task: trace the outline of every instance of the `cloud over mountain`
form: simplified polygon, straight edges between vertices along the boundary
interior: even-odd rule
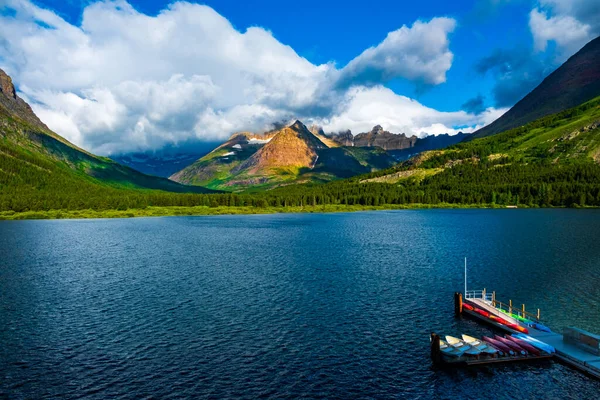
[[[531,46],[526,43],[510,48],[496,48],[489,55],[482,58],[475,66],[475,70],[481,74],[490,74],[495,81],[492,91],[495,107],[511,107],[534,88],[552,71],[592,39],[600,35],[600,2],[596,0],[541,0],[529,11],[528,20],[528,25],[532,41]],[[502,1],[497,4],[508,2]]]
[[[575,52],[592,39],[600,34],[600,3],[596,0],[541,0],[538,8],[534,8],[529,14],[529,24],[534,40],[534,46],[536,51],[545,51],[549,41],[555,42],[558,48],[558,61],[563,62],[569,56]]]
[[[324,122],[329,125],[358,130],[368,121],[384,123],[410,134],[452,132],[455,126],[473,127],[482,123],[482,117],[466,113],[441,113],[379,86],[390,79],[401,78],[432,85],[443,83],[453,59],[448,36],[456,26],[452,18],[435,18],[429,21],[419,21],[389,33],[381,43],[366,50],[342,69],[331,63],[315,65],[297,54],[291,47],[281,43],[269,31],[259,27],[251,27],[242,32],[235,29],[228,20],[209,7],[185,2],[174,3],[154,16],[140,13],[124,0],[95,2],[85,8],[79,25],[72,25],[53,12],[39,7],[26,0],[8,0],[0,9],[0,66],[13,76],[23,97],[32,103],[35,111],[51,128],[82,147],[101,154],[157,149],[167,144],[227,138],[233,131],[267,129],[272,122],[293,118]],[[385,107],[356,107],[368,94],[375,102],[379,95],[392,102]]]
[[[346,92],[344,100],[344,106],[332,117],[317,121],[326,131],[337,132],[352,127],[355,132],[366,132],[379,123],[387,130],[394,132],[405,132],[423,137],[427,134],[455,134],[460,131],[471,132],[474,126],[481,127],[490,123],[508,110],[489,108],[476,115],[465,111],[447,112],[442,112],[424,106],[415,100],[395,94],[392,90],[380,85],[372,88],[362,87],[354,87]]]

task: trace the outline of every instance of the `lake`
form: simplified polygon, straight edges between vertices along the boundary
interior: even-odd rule
[[[455,335],[491,333],[486,326],[453,316],[453,292],[463,290],[463,258],[469,257],[469,288],[495,290],[499,299],[541,309],[542,316],[555,331],[574,325],[600,334],[600,210],[409,210],[384,212],[152,218],[100,220],[0,221],[0,397],[17,398],[262,398],[524,398],[597,399],[600,382],[556,362],[443,371],[433,368],[429,357],[429,332]]]

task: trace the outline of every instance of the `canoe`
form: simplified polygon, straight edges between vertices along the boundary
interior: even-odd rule
[[[467,309],[468,310],[473,311],[474,307],[469,304],[463,303],[463,308]]]
[[[449,336],[445,336],[446,341],[449,345],[458,349],[464,353],[465,355],[474,356],[480,355],[482,351],[470,345],[455,337]]]
[[[487,318],[491,317],[490,316],[490,313],[484,310],[482,310],[478,308],[474,308],[474,311],[479,314]]]
[[[516,314],[512,313],[510,313],[506,310],[499,308],[497,308],[497,310],[506,315],[509,316],[514,319],[524,322],[532,322]]]
[[[526,328],[514,323],[512,323],[500,317],[490,314],[489,319],[493,320],[493,321],[501,324],[519,332],[524,333],[528,333],[528,332],[527,328]]]
[[[528,329],[520,325],[513,323],[509,323],[505,325],[512,329],[522,333],[529,333]]]
[[[534,321],[532,321],[528,319],[523,317],[516,314],[511,314],[509,315],[516,319],[522,322],[529,324],[530,324]]]
[[[513,313],[508,313],[508,311],[498,308],[499,311],[505,314],[510,316],[515,319],[524,323],[528,326],[533,327],[538,330],[550,333],[553,332],[549,328],[544,325],[518,315]],[[515,329],[522,333],[529,333],[527,329],[518,325],[519,327]]]
[[[516,325],[514,329],[520,332],[525,334],[529,333],[529,330],[526,328],[520,325]]]
[[[446,335],[448,336],[445,336],[446,341],[449,345],[458,349],[464,352],[472,348],[471,347],[471,346],[461,341],[460,339],[450,336]]]
[[[519,333],[517,334],[513,334],[512,336],[523,340],[537,348],[548,353],[555,353],[555,348],[552,346],[536,339],[528,335],[527,335]]]
[[[509,322],[500,317],[496,316],[492,314],[491,314],[487,317],[490,319],[496,322],[505,325]]]
[[[499,353],[499,350],[495,348],[489,343],[485,343],[478,339],[464,334],[462,334],[462,338],[464,342],[478,349],[483,353],[490,355],[494,355]],[[501,351],[499,355],[503,354]]]
[[[533,328],[534,328],[541,331],[551,333],[553,332],[549,328],[544,325],[540,323],[533,323]]]
[[[494,335],[494,339],[499,341],[511,348],[518,354],[525,355],[529,354],[528,353],[524,348],[520,346],[515,342],[513,342],[502,337],[498,335]]]
[[[528,329],[517,324],[509,322],[505,319],[495,315],[491,314],[488,312],[475,307],[473,307],[473,311],[495,322],[499,323],[508,327],[516,331],[523,333],[529,333]]]
[[[516,343],[530,353],[538,356],[541,354],[539,349],[524,341],[515,337],[513,337],[509,335],[504,335],[505,339],[512,341]]]
[[[458,349],[454,347],[449,345],[448,343],[443,340],[440,339],[440,351],[445,355],[451,357],[459,357],[463,355],[463,352]]]
[[[493,339],[483,335],[482,340],[490,344],[494,347],[502,351],[507,355],[515,355],[515,352],[508,346],[503,343]]]

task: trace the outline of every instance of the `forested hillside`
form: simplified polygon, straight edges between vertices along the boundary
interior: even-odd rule
[[[184,186],[166,179],[146,175],[106,158],[93,155],[77,147],[48,129],[37,117],[26,102],[19,98],[9,77],[0,69],[0,209],[7,210],[61,208],[77,208],[89,203],[102,204],[112,207],[126,202],[131,189],[143,190],[154,189],[176,192],[189,192],[204,193],[212,191],[202,188]]]

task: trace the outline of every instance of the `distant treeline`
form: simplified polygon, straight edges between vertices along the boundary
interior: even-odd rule
[[[147,190],[129,189],[116,189],[83,180],[75,184],[68,178],[61,182],[59,173],[54,176],[51,183],[36,185],[32,176],[26,178],[30,185],[9,186],[1,184],[7,174],[0,173],[0,211],[33,211],[57,209],[92,209],[96,210],[142,208],[150,206],[229,206],[278,207],[338,204],[378,206],[388,204],[485,204],[542,206],[600,206],[600,166],[592,162],[562,165],[547,163],[522,165],[518,164],[500,165],[495,168],[476,163],[460,164],[419,181],[408,179],[396,184],[378,183],[360,183],[359,178],[320,185],[295,185],[255,194],[181,194]]]

